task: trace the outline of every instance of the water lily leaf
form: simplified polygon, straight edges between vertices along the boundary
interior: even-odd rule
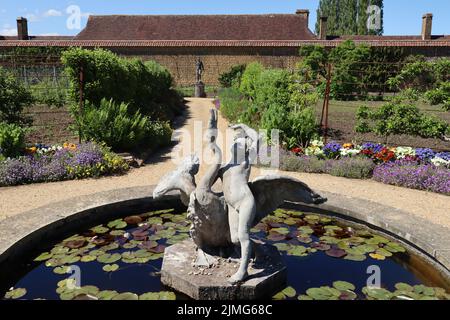
[[[296,291],[293,287],[289,286],[283,290],[282,291],[283,294],[288,297],[291,298],[295,297],[296,293]]]
[[[305,234],[312,234],[314,232],[312,228],[309,226],[301,226],[297,229],[300,233]]]
[[[148,219],[147,218],[147,223],[150,224],[152,224],[161,225],[163,222],[162,218],[158,217],[152,217]]]
[[[370,253],[369,256],[376,260],[385,260],[386,257],[383,255],[381,255],[377,253]]]
[[[93,228],[90,229],[97,234],[103,234],[109,231],[109,228],[103,227],[105,226],[99,225],[101,226],[97,226]]]
[[[307,244],[312,242],[313,241],[312,238],[305,236],[299,236],[298,235],[297,240],[303,243],[306,243]]]
[[[68,266],[60,266],[62,267],[57,267],[53,269],[53,272],[57,274],[65,274],[69,273],[70,269],[70,267]]]
[[[281,227],[277,228],[273,228],[268,232],[272,233],[275,233],[283,235],[287,235],[289,233],[289,229],[285,227]]]
[[[283,235],[275,233],[272,233],[270,234],[265,238],[272,241],[281,241],[286,239],[287,238]]]
[[[121,293],[113,297],[112,300],[138,300],[138,295],[134,293],[128,292],[123,292],[125,293]]]
[[[161,291],[160,293],[159,291],[159,299],[162,300],[175,300],[176,298],[176,296],[174,292],[165,291]]]
[[[99,292],[100,291],[98,287],[91,285],[86,285],[88,286],[84,286],[77,290],[77,294],[87,294],[91,295],[96,296]]]
[[[85,255],[81,257],[80,261],[83,262],[89,262],[93,261],[97,259],[97,257],[93,255]]]
[[[152,248],[147,249],[151,252],[156,253],[163,253],[166,247],[163,245],[160,244],[158,245],[157,246],[153,248]]]
[[[93,250],[89,252],[89,255],[98,256],[104,255],[105,253],[105,251],[96,249],[97,250]]]
[[[351,283],[344,281],[334,281],[332,286],[338,290],[342,291],[347,290],[352,290],[352,291],[356,289],[354,285]]]
[[[328,244],[337,244],[340,240],[330,236],[323,236],[318,239],[321,239],[319,240]]]
[[[106,272],[113,272],[119,269],[119,265],[115,264],[106,264],[108,265],[104,265],[102,269]]]
[[[380,249],[377,249],[375,253],[379,255],[384,255],[382,256],[388,257],[392,256],[392,253],[382,248],[378,248]]]
[[[145,293],[139,296],[139,300],[159,300],[160,298],[160,296],[158,292],[147,292],[149,293]]]
[[[154,248],[159,244],[155,241],[145,241],[140,244],[140,247],[143,249],[149,250],[148,249]]]
[[[321,287],[319,288],[311,288],[307,289],[306,294],[310,297],[315,300],[328,300],[333,296],[333,292],[329,290],[325,287]],[[340,291],[339,294],[340,296]]]
[[[307,255],[307,251],[305,247],[303,246],[294,246],[289,249],[287,253],[288,255],[299,256],[305,256]]]
[[[76,295],[77,294],[76,291],[66,291],[60,294],[60,299],[63,300],[72,300]]]
[[[91,241],[94,244],[98,246],[105,246],[109,244],[115,240],[115,236],[108,234],[105,233],[105,234],[98,235],[92,238]]]
[[[6,293],[4,297],[7,299],[18,299],[26,295],[27,291],[25,288],[16,288],[7,292]]]
[[[119,244],[117,242],[113,242],[109,244],[102,247],[102,250],[106,252],[107,251],[114,250],[119,248]]]
[[[108,228],[121,229],[125,228],[127,225],[127,223],[121,219],[117,219],[117,220],[112,221],[107,224]]]
[[[125,222],[130,225],[136,225],[142,222],[143,220],[140,216],[134,215],[133,216],[129,216],[125,218],[124,219]]]
[[[72,264],[77,262],[80,261],[81,257],[73,255],[69,255],[64,257],[59,261],[63,264]]]
[[[284,223],[287,225],[292,225],[290,226],[297,224],[298,220],[299,219],[292,218],[288,218],[284,220]]]
[[[379,300],[390,300],[392,297],[392,293],[387,290],[383,288],[369,287],[363,287],[362,292],[367,296],[374,299]]]
[[[115,236],[121,236],[125,234],[125,230],[113,230],[109,232],[110,235]]]
[[[125,243],[125,244],[121,246],[126,249],[131,249],[136,247],[138,245],[135,243],[128,242],[130,243]]]
[[[313,243],[312,242],[311,247],[321,251],[326,251],[330,249],[332,247],[328,244],[322,243],[323,242],[319,242],[317,243]]]
[[[357,296],[353,291],[349,290],[343,290],[340,295],[339,298],[339,300],[354,300],[358,297]]]
[[[336,258],[341,258],[347,255],[347,254],[344,250],[333,247],[333,248],[330,249],[324,252],[328,255],[328,256]]]
[[[290,246],[286,243],[275,243],[274,246],[277,247],[278,250],[282,251],[286,251],[290,249]]]
[[[364,244],[362,245],[357,246],[353,249],[360,250],[365,253],[368,253],[376,251],[378,249],[378,245]]]
[[[97,298],[100,300],[112,300],[117,294],[118,296],[118,292],[114,290],[102,290],[104,291],[100,291],[97,295]]]
[[[307,300],[314,300],[313,298],[307,295],[299,295],[298,298],[298,300],[306,301]]]
[[[61,245],[58,245],[54,247],[50,252],[53,254],[67,254],[65,253],[69,252],[69,248],[65,247]]]
[[[324,217],[320,219],[320,222],[324,224],[327,224],[332,222],[332,219],[325,217]]]
[[[391,253],[404,252],[407,250],[404,247],[397,243],[393,242],[388,242],[383,248],[388,251],[393,252]]]
[[[77,249],[82,247],[86,244],[86,240],[85,239],[81,239],[79,240],[75,240],[67,241],[63,243],[64,246],[69,248],[72,249]]]
[[[272,299],[275,300],[284,300],[286,299],[286,295],[282,292],[279,292],[273,296]]]
[[[107,254],[107,253],[97,257],[97,261],[101,263],[108,264],[114,263],[122,258],[121,254],[117,253],[113,254]]]
[[[396,284],[395,283],[395,288],[398,290],[407,291],[411,291],[411,293],[414,289],[414,287],[413,287],[408,284],[401,282]]]
[[[44,252],[34,259],[34,261],[44,261],[50,259],[53,255],[53,254],[48,252]]]

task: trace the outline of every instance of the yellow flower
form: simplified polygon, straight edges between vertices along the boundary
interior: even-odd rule
[[[353,144],[351,143],[345,143],[344,145],[343,143],[343,148],[348,149],[349,149],[353,148]]]

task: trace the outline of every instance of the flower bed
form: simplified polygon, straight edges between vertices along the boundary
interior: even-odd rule
[[[26,154],[17,158],[9,158],[0,162],[0,186],[8,186],[31,183],[56,181],[94,177],[111,174],[119,174],[127,171],[129,168],[123,159],[113,153],[106,147],[90,142],[77,145],[65,143],[63,146],[56,145],[52,146],[36,145],[26,149]]]
[[[281,166],[282,170],[316,173],[323,173],[350,178],[372,178],[377,181],[388,184],[440,193],[450,195],[450,152],[445,152],[438,153],[428,148],[422,148],[400,147],[390,148],[381,144],[367,143],[360,145],[355,145],[351,143],[341,144],[334,142],[325,144],[319,140],[315,140],[305,149],[298,147],[292,149],[282,156]]]

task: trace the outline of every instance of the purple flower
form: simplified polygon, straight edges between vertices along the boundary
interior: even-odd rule
[[[418,148],[415,150],[415,154],[417,158],[423,162],[427,162],[435,156],[435,152],[429,148]]]
[[[447,161],[450,161],[450,152],[439,152],[441,153],[436,153],[435,156],[439,158],[443,159]]]
[[[373,143],[371,142],[366,142],[368,143],[364,143],[361,147],[362,147],[362,150],[369,150],[373,152],[373,153],[377,153],[381,151],[384,147],[382,144]]]
[[[339,154],[340,150],[342,147],[342,145],[336,142],[329,142],[323,147],[323,151],[325,155],[329,158],[336,158]]]

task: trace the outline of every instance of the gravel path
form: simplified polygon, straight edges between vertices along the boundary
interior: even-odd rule
[[[98,179],[91,179],[19,186],[13,187],[0,188],[0,219],[55,202],[68,200],[73,197],[114,189],[138,186],[148,186],[156,184],[163,175],[177,166],[171,159],[172,155],[180,152],[180,147],[193,146],[198,139],[187,139],[183,138],[177,147],[163,151],[153,157],[144,167],[132,170],[124,176],[106,177]],[[430,221],[450,228],[450,197],[427,192],[386,185],[370,180],[354,180],[326,175],[283,172],[300,179],[315,189],[342,194],[369,200],[404,210],[418,216],[425,218]],[[188,105],[188,112],[186,120],[179,133],[180,137],[183,132],[194,133],[201,125],[206,126],[209,115],[209,110],[212,104],[210,99],[198,99],[190,98]],[[227,123],[224,119],[219,118],[219,127],[223,137]],[[255,168],[252,172],[252,178],[261,174],[263,170]],[[204,165],[200,170],[200,176],[206,169]]]

